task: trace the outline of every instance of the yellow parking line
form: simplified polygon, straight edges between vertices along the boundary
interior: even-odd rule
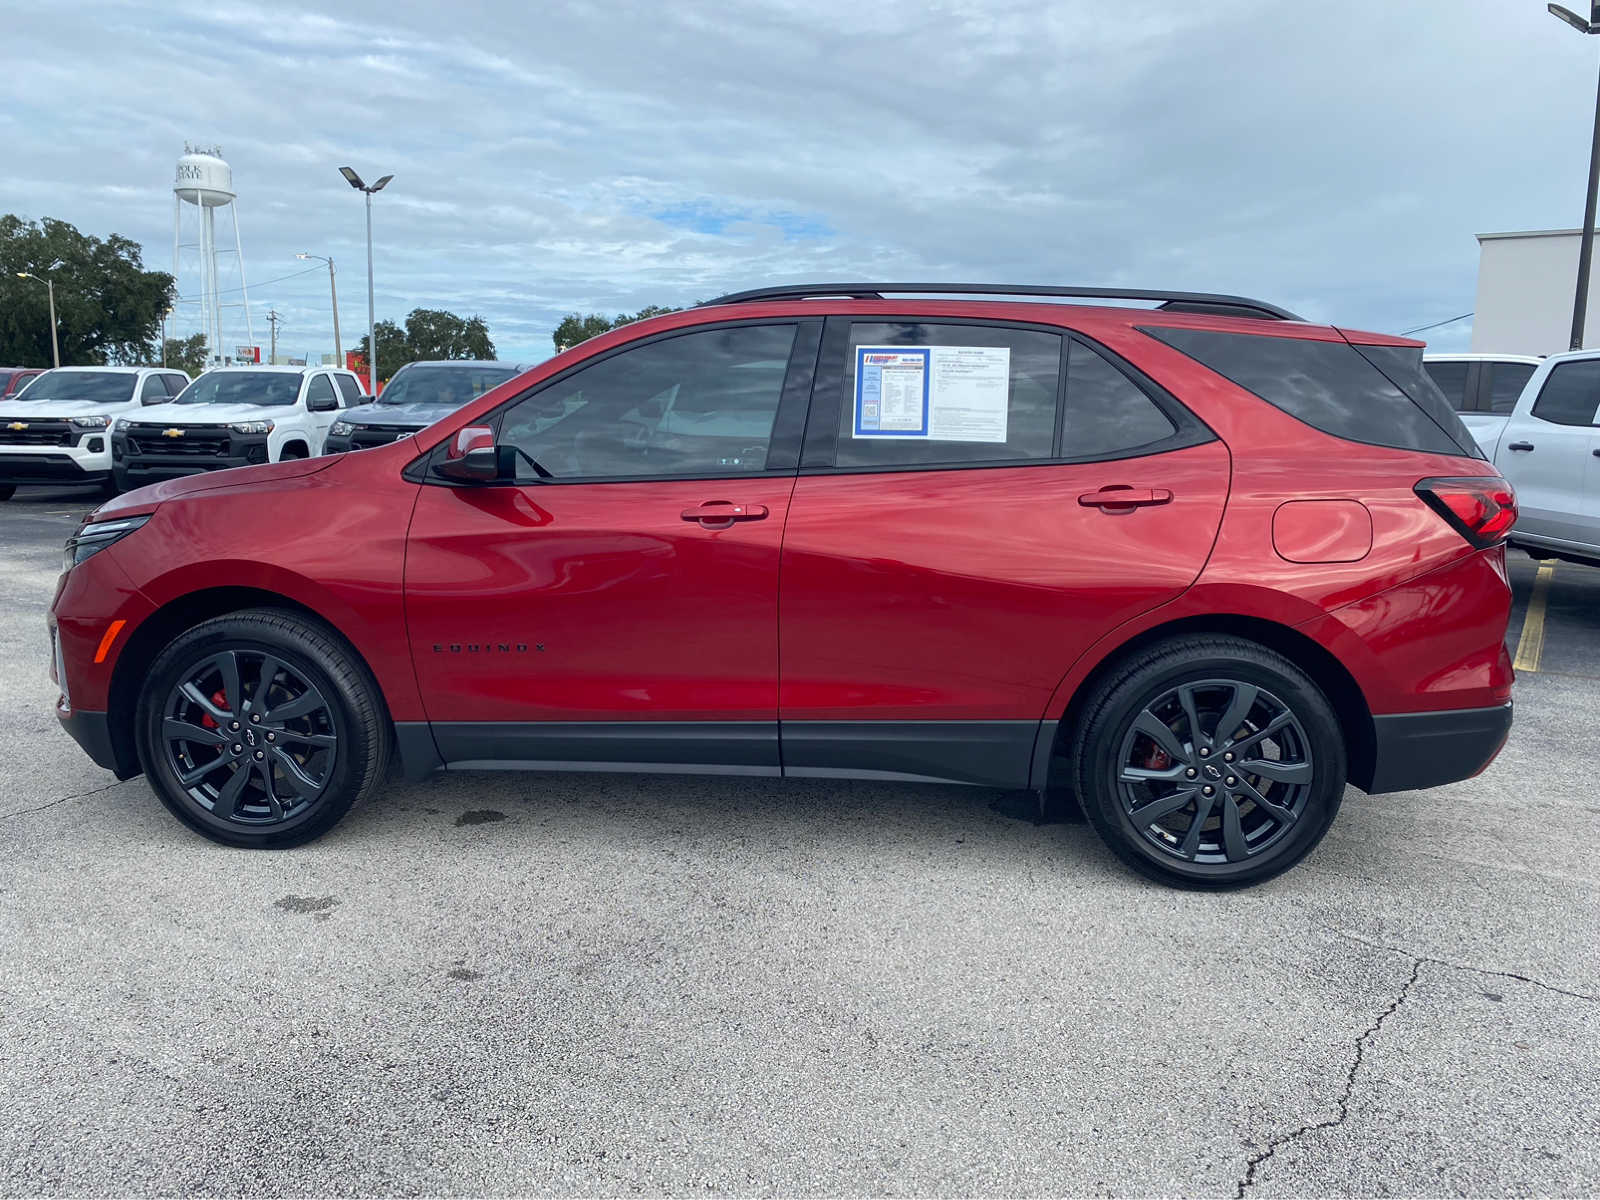
[[[1545,621],[1548,589],[1556,566],[1552,561],[1539,566],[1513,664],[1515,670],[1534,673],[1538,671],[1545,639]]]

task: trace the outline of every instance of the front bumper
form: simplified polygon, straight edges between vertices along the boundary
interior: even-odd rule
[[[111,771],[120,779],[128,779],[140,773],[137,761],[119,763],[107,714],[103,712],[75,710],[63,703],[57,703],[57,716],[60,724],[98,766]]]
[[[1483,771],[1498,755],[1509,735],[1513,717],[1512,703],[1493,707],[1373,716],[1375,739],[1372,782],[1365,789],[1370,795],[1428,788],[1467,779]]]
[[[92,457],[76,457],[65,449],[56,451],[20,453],[0,453],[0,484],[7,485],[42,483],[72,483],[76,484],[103,483],[111,477],[109,455],[102,454]]]
[[[143,449],[140,441],[121,433],[113,436],[111,449],[118,480],[131,488],[165,480],[181,478],[236,467],[265,464],[269,461],[268,436],[264,434],[245,435],[229,432],[219,437],[186,439],[183,450],[150,452]]]

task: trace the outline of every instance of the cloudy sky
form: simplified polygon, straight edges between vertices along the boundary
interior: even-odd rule
[[[1394,333],[1468,312],[1474,300],[1478,232],[1580,225],[1600,45],[1547,16],[1542,0],[1130,0],[955,0],[866,4],[813,0],[527,3],[522,0],[132,3],[0,0],[0,212],[63,218],[98,236],[117,231],[143,243],[147,266],[171,268],[173,168],[186,140],[220,144],[234,174],[258,342],[269,305],[284,315],[280,352],[319,354],[332,348],[326,275],[294,252],[330,254],[338,261],[344,342],[354,344],[366,321],[363,206],[336,168],[396,177],[375,202],[378,318],[425,306],[483,315],[503,357],[543,358],[564,312],[679,305],[767,282],[860,278],[1061,282],[1217,290],[1259,295],[1314,318]],[[1469,321],[1423,334],[1439,348],[1466,348]],[[228,309],[226,341],[243,340],[242,316]],[[198,326],[194,302],[179,306],[179,325]]]

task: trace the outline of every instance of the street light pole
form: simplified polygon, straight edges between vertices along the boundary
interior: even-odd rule
[[[1585,330],[1597,203],[1597,190],[1600,186],[1600,84],[1598,84],[1587,186],[1584,220],[1580,238],[1580,249],[1569,350],[1582,350]],[[1600,33],[1600,0],[1590,5],[1591,11],[1587,20],[1558,4],[1549,3],[1546,10],[1584,34],[1591,35]]]
[[[56,314],[53,295],[53,280],[28,272],[16,272],[18,278],[25,278],[46,283],[48,298],[53,366],[59,368],[60,364]],[[51,269],[62,264],[56,262]]]
[[[344,361],[339,319],[334,261],[331,257],[327,257],[301,252],[295,256],[301,260],[316,259],[327,263],[329,271],[335,350],[334,357],[336,365],[343,365]]]
[[[377,396],[376,373],[377,350],[375,336],[375,297],[373,263],[372,218],[372,196],[386,186],[393,176],[385,175],[369,186],[364,183],[361,178],[351,167],[341,167],[340,172],[351,186],[365,193],[366,201],[367,256],[368,264],[369,338],[368,344],[369,394]]]

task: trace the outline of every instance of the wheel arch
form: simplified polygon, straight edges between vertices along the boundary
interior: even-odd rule
[[[280,592],[249,586],[217,586],[177,595],[150,614],[132,633],[116,659],[108,691],[107,718],[118,778],[131,778],[141,772],[134,740],[134,721],[140,683],[159,652],[185,630],[207,620],[248,609],[272,609],[309,618],[339,637],[370,677],[384,720],[394,727],[386,695],[368,658],[345,632],[313,608]]]
[[[1151,645],[1185,635],[1222,634],[1239,637],[1275,651],[1305,672],[1326,695],[1339,721],[1349,757],[1348,781],[1365,790],[1371,785],[1375,764],[1376,733],[1370,706],[1357,680],[1336,656],[1313,639],[1291,627],[1265,618],[1226,613],[1198,615],[1180,618],[1144,629],[1103,656],[1074,689],[1056,731],[1055,751],[1062,754],[1070,743],[1070,732],[1082,717],[1082,709],[1097,684],[1125,661]]]
[[[309,444],[305,437],[299,433],[289,436],[280,448],[278,454],[278,461],[283,461],[290,458],[301,459],[308,459],[312,457]],[[299,453],[290,453],[297,450]]]

